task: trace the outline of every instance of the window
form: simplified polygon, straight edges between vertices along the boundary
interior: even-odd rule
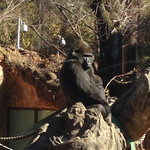
[[[48,110],[30,109],[25,109],[11,108],[9,109],[8,124],[8,136],[13,136],[20,135],[20,133],[28,129],[32,126],[38,121],[46,117],[55,112],[56,111]],[[27,146],[29,142],[32,138],[33,137],[29,137],[29,138],[9,142],[9,147],[15,150],[22,150]]]

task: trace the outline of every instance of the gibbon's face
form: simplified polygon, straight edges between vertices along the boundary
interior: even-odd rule
[[[72,57],[78,60],[79,60],[80,64],[81,64],[83,69],[85,70],[89,69],[92,65],[92,64],[94,61],[94,57],[92,49],[83,41],[82,40],[78,40],[75,46],[73,51],[72,52]]]

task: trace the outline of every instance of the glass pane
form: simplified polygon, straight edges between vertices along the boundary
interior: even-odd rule
[[[48,110],[39,110],[38,113],[38,121],[39,121],[48,116],[54,113],[56,111]]]
[[[32,126],[33,126],[34,122],[34,110],[30,110],[14,109],[10,109],[9,112],[8,129],[9,127],[9,136],[13,136],[17,135],[22,132],[28,129]],[[13,141],[9,142],[9,147],[10,147],[15,150],[23,150],[26,145],[27,147],[28,142],[30,141],[32,137],[29,138],[15,141]]]

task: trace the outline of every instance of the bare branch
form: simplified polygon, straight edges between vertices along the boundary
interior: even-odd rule
[[[31,25],[31,28],[35,31],[38,36],[50,46],[54,48],[59,51],[62,55],[66,57],[66,54],[62,51],[55,45],[50,43],[40,35],[40,33],[34,28],[35,27]]]
[[[131,75],[137,71],[135,69],[131,71],[124,74],[117,75],[112,78],[107,84],[108,85],[106,85],[104,90],[107,91],[108,87],[109,86],[111,82],[115,80],[117,82],[121,84],[126,84],[131,83],[131,81],[125,82],[116,80],[116,78],[120,77],[124,77],[128,75]]]
[[[82,39],[82,36],[80,35],[79,34],[76,30],[72,24],[70,20],[67,16],[65,12],[63,10],[59,5],[55,4],[60,11],[63,15],[64,17],[67,21],[76,35],[79,39]]]
[[[79,15],[77,15],[70,10],[61,5],[57,3],[58,6],[67,11],[71,14],[73,15],[83,23],[90,29],[95,33],[97,34],[97,32],[89,25],[83,20],[83,17],[82,19],[77,16]]]
[[[9,10],[7,9],[10,8],[12,4],[8,6],[6,10],[0,17],[2,20],[7,14],[11,13],[17,8],[24,2],[26,1],[24,0],[22,0],[22,1]]]

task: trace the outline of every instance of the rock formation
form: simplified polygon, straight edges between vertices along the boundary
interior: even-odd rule
[[[55,150],[53,149],[62,150],[115,150],[120,150],[121,147],[126,147],[126,143],[125,139],[123,135],[120,131],[120,129],[113,124],[111,126],[107,124],[106,123],[96,107],[89,108],[85,108],[82,103],[76,103],[76,104],[69,108],[64,109],[50,120],[49,122],[45,124],[41,127],[42,131],[35,138],[31,144],[26,150]]]
[[[134,86],[117,101],[112,106],[112,110],[113,118],[118,121],[114,121],[110,124],[107,124],[103,119],[102,115],[99,112],[99,108],[97,104],[88,108],[85,108],[82,103],[77,103],[69,108],[66,108],[59,112],[55,115],[47,122],[41,127],[41,130],[31,143],[27,146],[25,150],[121,150],[126,149],[132,145],[132,150],[134,149],[134,145],[129,142],[138,140],[144,134],[149,131],[150,127],[150,69],[148,69],[137,81]]]

